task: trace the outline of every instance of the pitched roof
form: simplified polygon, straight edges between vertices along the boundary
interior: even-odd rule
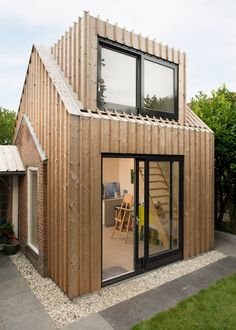
[[[84,109],[82,103],[78,100],[77,96],[73,91],[72,86],[68,82],[60,68],[53,57],[48,47],[41,45],[34,45],[34,46],[38,53],[49,75],[57,90],[57,91],[61,98],[68,112],[73,115],[81,115],[80,109]]]
[[[16,146],[10,145],[0,145],[0,174],[5,174],[10,173],[8,174],[19,173],[24,173],[25,171],[20,155]]]
[[[30,132],[31,136],[38,151],[40,157],[42,161],[46,161],[48,159],[46,154],[40,142],[37,137],[33,127],[29,118],[26,114],[23,114],[22,118],[15,135],[14,141],[16,141],[21,125],[23,120],[24,120]]]

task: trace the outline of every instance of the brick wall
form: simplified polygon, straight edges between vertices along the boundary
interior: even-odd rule
[[[40,273],[41,275],[46,276],[47,274],[47,220],[46,216],[47,204],[47,162],[42,162],[39,154],[27,125],[23,119],[15,144],[18,145],[17,146],[26,170],[27,171],[28,167],[38,167],[37,199],[38,198],[37,204],[38,208],[37,210],[38,230],[38,248],[39,252],[38,256],[27,244],[28,240],[27,207],[27,174],[23,176],[19,176],[19,240],[22,252],[26,255]]]

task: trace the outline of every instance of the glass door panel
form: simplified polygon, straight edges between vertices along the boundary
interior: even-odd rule
[[[150,161],[149,164],[149,222],[149,257],[156,254],[170,249],[170,162],[164,162]]]
[[[144,230],[145,226],[145,186],[144,184],[145,180],[145,165],[144,161],[138,161],[138,167],[137,165],[138,174],[137,172],[138,178],[139,187],[138,192],[138,207],[137,211],[138,217],[138,257],[139,259],[144,257],[144,242],[145,234]]]
[[[179,161],[165,159],[169,157],[165,157],[163,161],[161,156],[156,159],[153,156],[150,160],[147,156],[141,160],[137,160],[136,165],[136,254],[139,267],[148,268],[150,263],[158,262],[159,258],[163,259],[165,256],[169,256],[172,252],[182,249],[182,242],[180,246],[180,225],[179,221],[180,211],[180,207],[179,203],[181,194],[180,177],[181,167]]]
[[[172,199],[173,208],[172,215],[173,222],[172,229],[172,249],[178,249],[179,247],[179,188],[180,190],[179,183],[179,163],[177,162],[173,162],[172,165],[172,184],[173,188]]]
[[[154,157],[152,156],[148,157],[136,158],[135,167],[135,261],[135,267],[136,271],[141,271],[154,268],[159,265],[165,264],[174,260],[178,260],[182,258],[182,250],[183,244],[182,240],[183,186],[183,168],[182,157],[178,157],[160,156]]]

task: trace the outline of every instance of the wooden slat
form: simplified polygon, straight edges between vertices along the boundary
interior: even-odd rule
[[[189,130],[189,166],[191,170],[190,169],[189,176],[189,227],[189,234],[187,235],[191,235],[192,239],[189,240],[189,257],[194,256],[195,243],[196,235],[196,230],[195,226],[196,220],[196,197],[195,193],[196,181],[196,173],[195,164],[196,166],[195,156],[196,152],[195,147],[195,134],[194,130]]]
[[[159,129],[158,125],[154,125],[156,126],[152,126],[152,148],[151,153],[154,154],[158,154],[159,152]]]
[[[68,215],[69,219],[69,224],[67,233],[68,237],[68,293],[70,297],[75,297],[80,294],[80,276],[81,258],[80,260],[81,237],[80,233],[82,214],[81,202],[82,194],[80,193],[81,189],[80,180],[81,170],[81,166],[77,166],[80,164],[80,153],[81,143],[79,142],[81,137],[80,126],[80,122],[78,117],[71,116],[69,119],[70,131],[69,139],[70,143],[69,150],[69,170],[69,185],[68,189],[69,205]]]
[[[206,154],[205,161],[205,175],[206,173],[205,182],[206,195],[205,198],[206,208],[205,219],[206,217],[205,226],[206,229],[205,234],[205,238],[206,250],[209,250],[210,248],[210,210],[209,206],[210,200],[210,195],[209,190],[213,188],[210,185],[210,180],[211,176],[210,169],[210,134],[212,133],[207,132],[205,136],[206,142],[206,151],[205,156]]]
[[[190,256],[190,242],[192,235],[190,231],[190,197],[190,155],[189,134],[189,129],[184,130],[184,152],[185,156],[184,161],[184,167],[185,171],[184,176],[184,257],[187,258]]]
[[[73,66],[74,60],[73,55],[74,55],[72,50],[73,48],[72,28],[69,29],[68,47],[68,60],[67,64],[68,68],[68,80],[70,85],[73,85],[73,74],[74,64]]]
[[[93,119],[91,121],[90,137],[91,141],[90,150],[90,160],[91,166],[90,179],[91,183],[90,190],[90,202],[91,216],[90,231],[91,235],[90,239],[91,253],[91,263],[90,261],[91,269],[91,275],[90,290],[93,291],[100,289],[101,285],[101,254],[102,256],[101,249],[97,247],[97,242],[101,242],[101,224],[99,220],[101,217],[101,182],[99,173],[101,173],[101,150],[100,127],[100,121]],[[95,218],[97,221],[93,221]]]
[[[136,135],[137,143],[137,153],[142,154],[144,151],[144,143],[143,145],[144,137],[144,124],[140,123],[138,123],[137,126],[137,137]]]
[[[82,219],[85,219],[80,222],[80,257],[82,268],[81,266],[80,287],[80,293],[84,294],[90,291],[91,283],[91,270],[90,266],[91,250],[91,242],[90,244],[91,237],[90,228],[92,219],[91,218],[90,188],[91,181],[90,180],[90,149],[91,142],[90,139],[90,122],[91,122],[89,118],[82,118],[80,121],[80,128],[82,135],[80,142],[81,154],[80,152],[81,174],[80,179],[82,184],[81,189],[81,194],[80,198],[82,211]]]
[[[206,217],[205,219],[206,213],[206,185],[205,187],[206,181],[206,166],[205,162],[206,156],[206,141],[205,132],[202,132],[201,137],[200,145],[201,145],[201,193],[201,225],[200,242],[200,246],[201,252],[207,251],[206,250],[205,238],[206,232]]]
[[[65,77],[68,78],[69,74],[69,70],[68,65],[69,67],[68,59],[69,61],[68,56],[69,58],[68,49],[68,32],[65,33],[64,44],[64,71]]]
[[[195,175],[196,179],[195,182],[194,193],[196,201],[195,208],[196,206],[196,218],[194,226],[195,238],[195,254],[199,254],[201,250],[200,247],[200,232],[201,228],[200,224],[201,218],[201,206],[200,197],[201,197],[200,193],[201,175],[200,169],[201,151],[200,146],[201,133],[200,131],[196,131],[195,150],[194,161],[195,159]]]
[[[209,191],[210,195],[209,204],[209,209],[210,223],[209,222],[210,229],[209,227],[210,235],[210,249],[213,249],[214,247],[214,231],[215,209],[214,205],[215,199],[215,194],[214,167],[214,162],[215,158],[214,151],[214,135],[215,134],[211,133],[210,145],[209,160],[209,168],[210,176]]]

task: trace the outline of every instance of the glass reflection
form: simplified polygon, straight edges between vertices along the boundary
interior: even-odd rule
[[[150,109],[161,111],[163,112],[174,113],[174,71],[172,68],[168,67],[146,60],[144,62],[144,107]]]
[[[124,109],[124,105],[127,109],[136,107],[136,58],[122,53],[105,48],[102,48],[101,55],[101,77],[99,87],[100,91],[100,95],[101,107],[110,109],[119,110]]]

